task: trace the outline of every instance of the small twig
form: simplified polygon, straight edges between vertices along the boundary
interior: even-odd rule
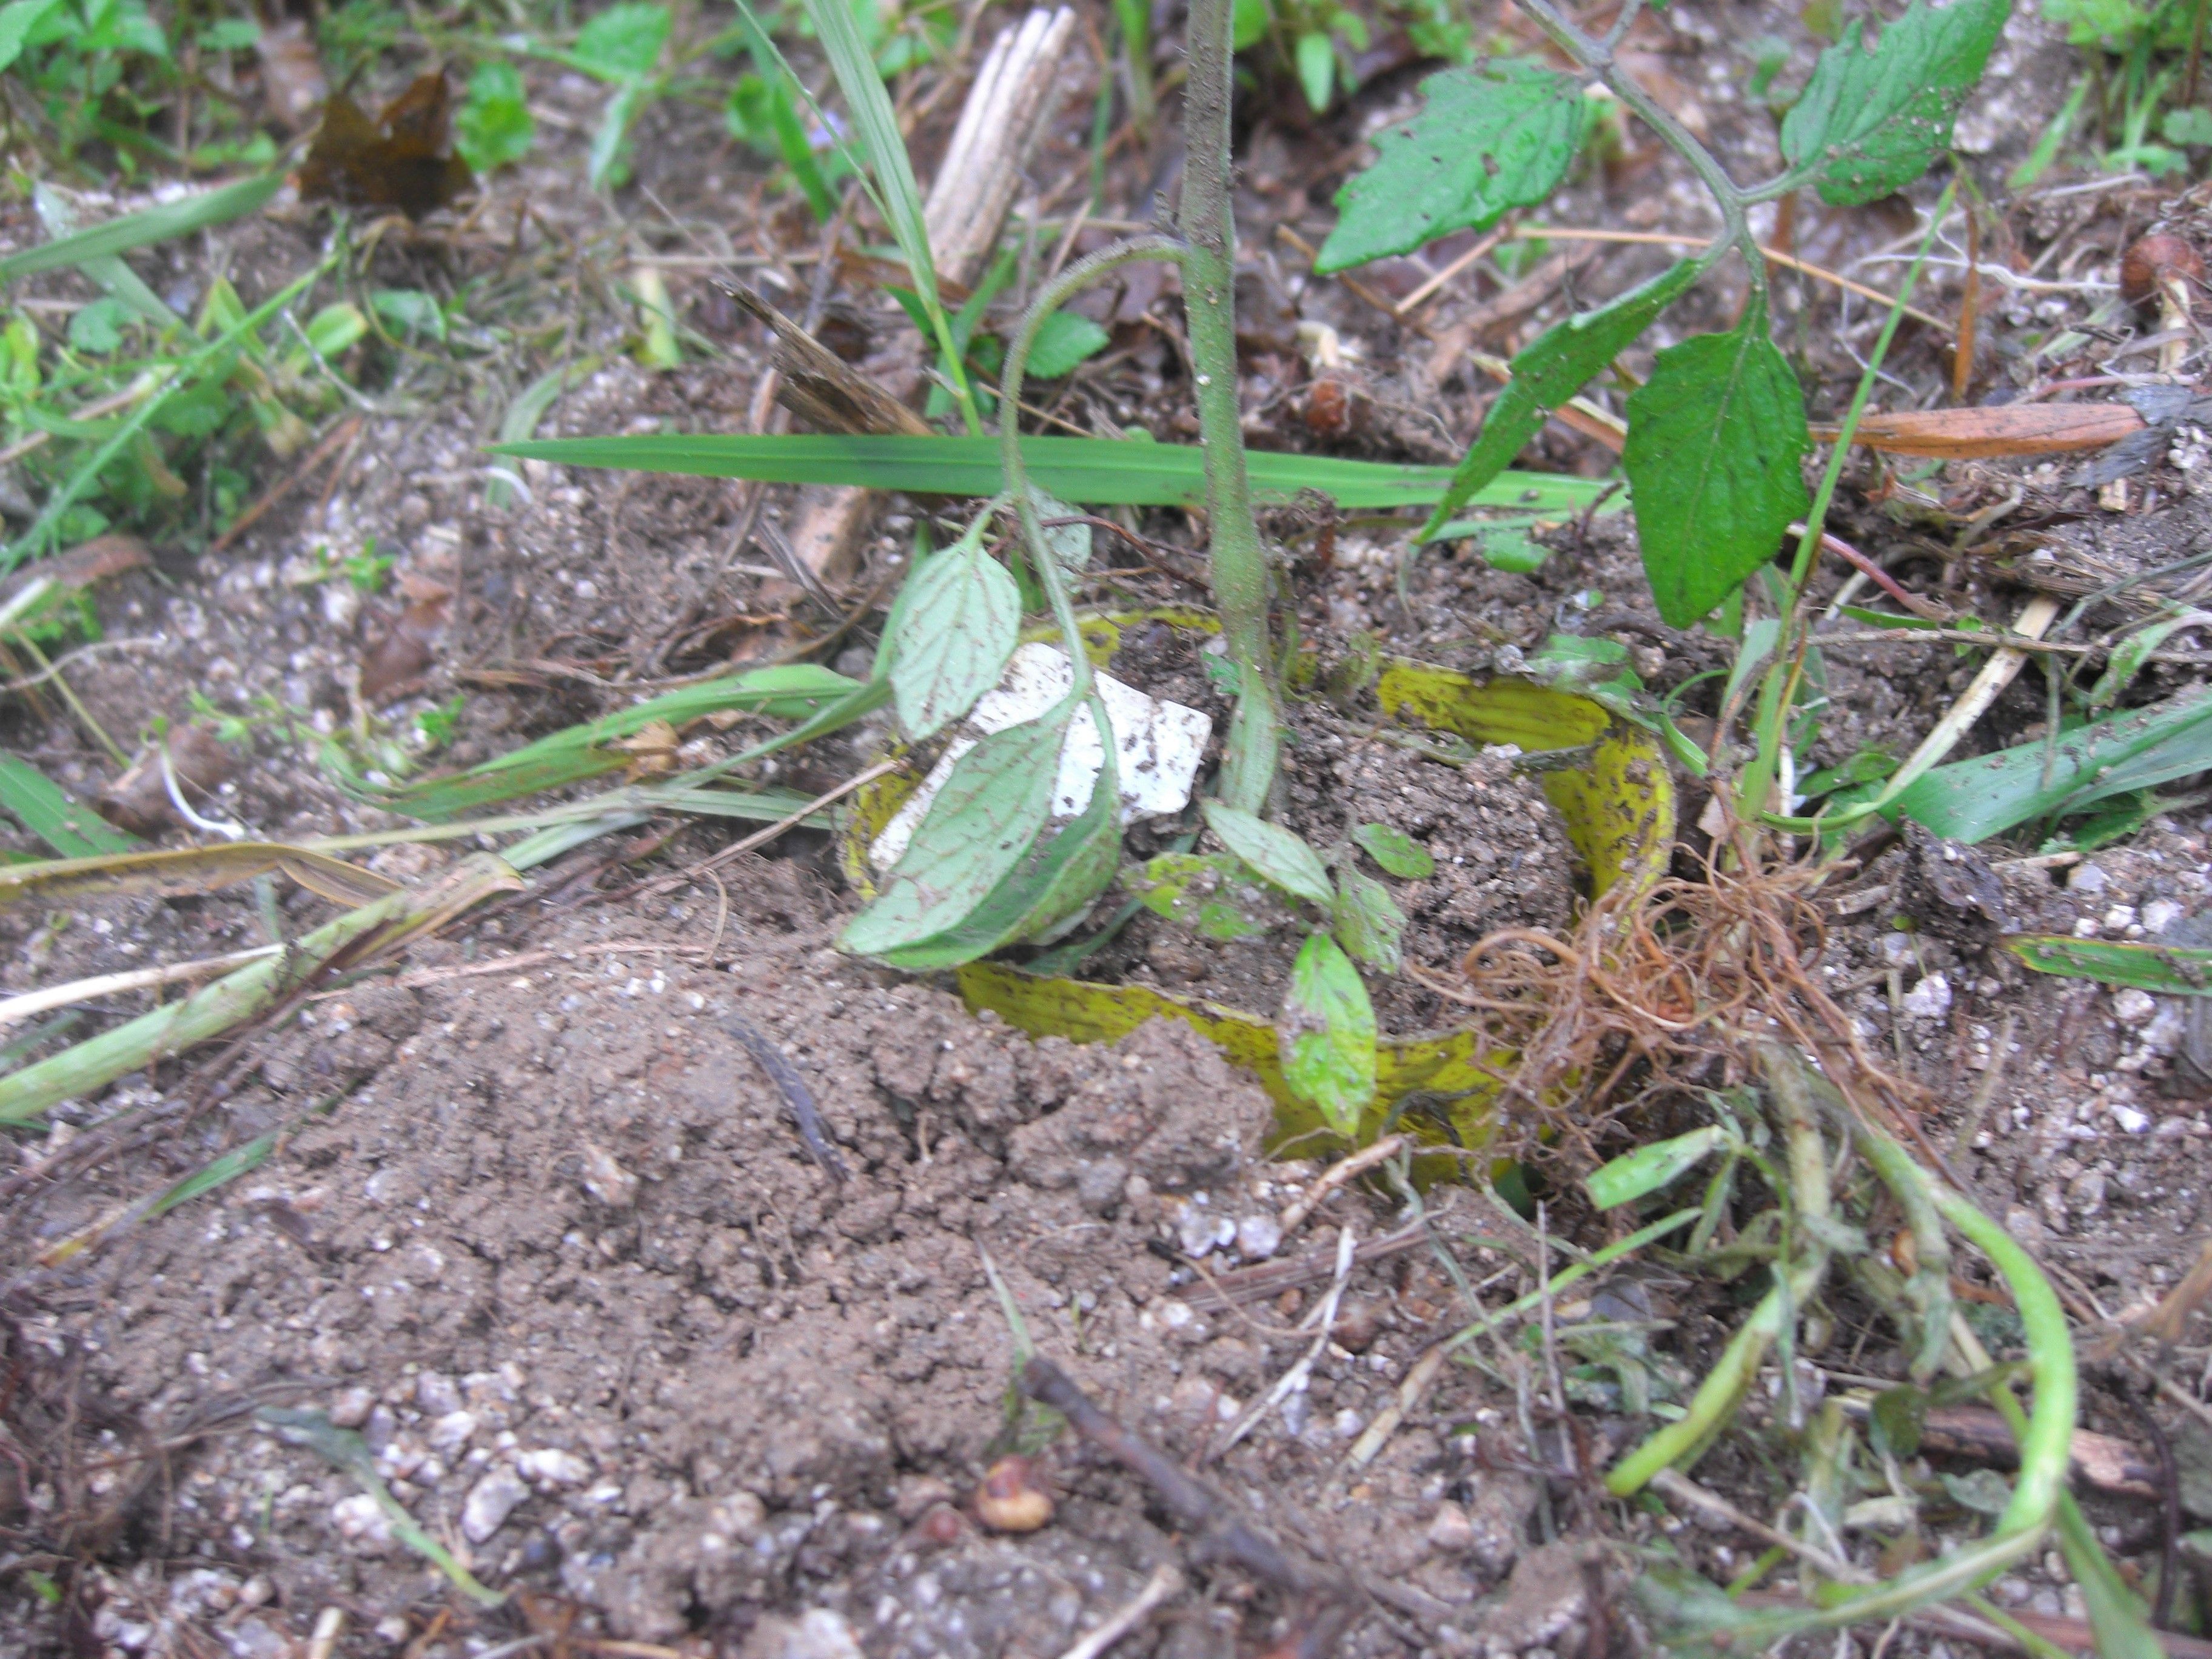
[[[1514,234],[1509,229],[1501,228],[1478,240],[1476,243],[1416,288],[1395,307],[1395,313],[1401,319],[1406,317],[1455,277],[1485,257],[1502,241]]]
[[[1339,1588],[1292,1561],[1279,1547],[1234,1515],[1224,1500],[1175,1461],[1134,1434],[1091,1401],[1063,1371],[1042,1357],[1032,1357],[1022,1369],[1021,1389],[1030,1398],[1060,1413],[1079,1437],[1148,1482],[1170,1513],[1182,1525],[1206,1536],[1221,1554],[1275,1588],[1296,1594]]]
[[[340,450],[349,447],[362,434],[364,418],[357,413],[339,422],[295,467],[267,489],[208,546],[209,554],[223,553],[260,519]]]
[[[1064,1651],[1060,1659],[1097,1659],[1122,1637],[1134,1629],[1154,1608],[1181,1592],[1184,1583],[1181,1575],[1172,1564],[1164,1563],[1156,1569],[1137,1596],[1114,1613],[1107,1620]]]
[[[792,813],[721,849],[700,862],[612,896],[624,898],[664,891],[707,874],[778,837],[846,795],[902,767],[906,762],[896,757],[880,763],[811,800]]]
[[[1845,1583],[1863,1583],[1872,1582],[1872,1576],[1850,1563],[1793,1537],[1749,1516],[1724,1498],[1674,1469],[1667,1468],[1655,1475],[1649,1485],[1663,1495],[1720,1519],[1808,1563],[1826,1577]]]
[[[1279,1222],[1285,1237],[1301,1225],[1334,1190],[1370,1169],[1389,1160],[1406,1144],[1406,1137],[1395,1134],[1381,1138],[1369,1146],[1340,1160],[1318,1177],[1304,1195],[1284,1209]]]
[[[1243,1438],[1283,1400],[1307,1387],[1314,1364],[1330,1343],[1336,1313],[1356,1257],[1353,1230],[1347,1224],[1339,1231],[1335,1276],[1310,1322],[1317,1328],[1312,1346],[1276,1382],[1263,1398],[1250,1407],[1209,1455],[1209,1460],[1225,1453]]]
[[[765,1035],[742,1017],[732,1012],[725,1017],[724,1028],[744,1045],[783,1095],[803,1143],[814,1160],[836,1182],[842,1184],[848,1178],[844,1164],[829,1144],[819,1113],[810,1091],[780,1049]]]
[[[62,985],[45,987],[0,1000],[0,1028],[34,1015],[100,998],[204,978],[276,953],[281,946],[267,945],[199,960],[87,977]]]
[[[1410,1412],[1416,1408],[1442,1370],[1452,1345],[1441,1341],[1425,1352],[1409,1370],[1400,1388],[1397,1399],[1376,1417],[1356,1442],[1344,1462],[1353,1470],[1363,1468],[1373,1461]]]

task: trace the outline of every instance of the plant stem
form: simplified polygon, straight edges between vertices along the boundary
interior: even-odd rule
[[[1224,803],[1255,814],[1263,811],[1275,769],[1281,741],[1279,693],[1268,628],[1269,569],[1253,515],[1242,437],[1234,320],[1235,239],[1231,205],[1232,0],[1191,0],[1188,25],[1184,125],[1187,153],[1178,222],[1188,244],[1182,257],[1184,295],[1206,468],[1212,584],[1222,619],[1224,647],[1241,677],[1237,703],[1225,745],[1220,793]]]
[[[1723,217],[1722,243],[1734,243],[1745,258],[1753,304],[1764,310],[1768,286],[1766,267],[1746,216],[1746,196],[1701,143],[1650,95],[1635,80],[1620,70],[1613,56],[1612,37],[1602,42],[1592,40],[1547,0],[1516,0],[1551,42],[1598,78],[1615,96],[1691,166],[1712,197]]]
[[[1116,243],[1073,264],[1038,292],[1018,328],[1008,349],[1000,380],[1000,443],[1005,480],[1036,577],[1048,596],[1075,673],[1071,695],[1078,700],[1089,695],[1091,672],[1078,624],[1056,558],[1046,540],[1021,449],[1018,415],[1028,359],[1042,326],[1074,294],[1122,264],[1146,260],[1181,262],[1184,251],[1180,243],[1163,235]]]

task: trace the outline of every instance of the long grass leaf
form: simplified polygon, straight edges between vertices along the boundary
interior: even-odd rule
[[[0,754],[0,805],[64,859],[127,853],[143,845],[135,838],[111,826],[90,809],[77,803],[44,775],[18,757]]]
[[[521,884],[511,867],[497,859],[477,854],[422,888],[404,890],[345,914],[294,942],[279,956],[251,964],[187,997],[0,1079],[0,1124],[22,1122],[36,1117],[62,1100],[95,1091],[128,1073],[221,1035],[270,1007],[325,969],[343,952],[351,957],[395,944],[498,892],[518,890]]]
[[[2102,799],[2212,769],[2212,695],[2197,690],[2154,705],[2113,714],[2066,733],[2051,744],[2038,739],[1978,758],[1952,763],[1930,770],[1899,794],[1886,810],[1893,816],[1911,817],[1942,837],[1972,843],[2050,813],[2080,810]]]
[[[397,890],[398,883],[325,854],[277,843],[243,842],[198,848],[157,851],[137,849],[0,868],[0,906],[32,898],[52,901],[87,893],[179,896],[204,895],[270,872],[282,872],[320,896],[350,906],[370,902]]]
[[[376,795],[378,804],[393,811],[434,821],[619,769],[633,757],[607,746],[661,720],[676,726],[717,713],[744,711],[781,719],[806,719],[861,687],[860,683],[814,665],[795,663],[707,681],[641,702],[593,721],[571,726],[452,776],[426,780]]]
[[[993,438],[787,435],[675,434],[538,441],[496,446],[496,453],[562,464],[793,483],[843,484],[915,493],[986,497],[1004,488],[998,441]],[[1094,505],[1200,507],[1204,498],[1204,452],[1199,447],[1113,439],[1024,437],[1021,447],[1034,484],[1061,500]],[[1290,501],[1307,489],[1324,493],[1348,511],[1433,504],[1449,483],[1451,468],[1248,451],[1247,464],[1255,495],[1270,501]],[[1506,472],[1474,498],[1480,505],[1568,515],[1585,509],[1607,487],[1601,481],[1559,475]]]
[[[0,283],[109,257],[127,250],[179,237],[251,214],[273,198],[284,183],[285,174],[280,171],[251,177],[199,194],[125,215],[78,233],[0,258]]]

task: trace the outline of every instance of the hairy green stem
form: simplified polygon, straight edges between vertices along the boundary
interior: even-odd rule
[[[1073,695],[1079,698],[1089,694],[1090,671],[1073,607],[1054,555],[1048,545],[1021,448],[1018,416],[1028,360],[1042,325],[1076,293],[1123,264],[1146,260],[1180,262],[1184,252],[1180,243],[1166,236],[1150,236],[1118,243],[1075,263],[1038,291],[1014,334],[1001,374],[1000,443],[1004,476],[1030,561],[1048,597],[1076,672]]]
[[[1766,264],[1746,216],[1747,197],[1702,143],[1631,76],[1620,71],[1613,58],[1613,40],[1593,40],[1547,0],[1516,0],[1518,6],[1554,45],[1578,64],[1595,74],[1621,103],[1652,130],[1697,173],[1723,216],[1722,244],[1732,244],[1744,255],[1753,304],[1764,310],[1768,286]]]
[[[1934,241],[1955,197],[1956,180],[1946,189],[1931,215],[1926,234],[1895,297],[1838,431],[1807,518],[1788,580],[1784,636],[1775,665],[1768,671],[1762,690],[1756,750],[1739,790],[1738,801],[1771,823],[1766,795],[1778,773],[1790,717],[1811,640],[1811,626],[1806,602],[1807,588],[1842,471],[1875,385]],[[1896,793],[1886,788],[1878,802],[1869,803],[1837,824],[1870,814]],[[1784,800],[1778,808],[1785,813],[1790,803]]]
[[[1184,295],[1206,468],[1210,570],[1227,653],[1241,674],[1238,700],[1225,746],[1220,793],[1225,804],[1257,814],[1264,809],[1282,743],[1279,694],[1268,630],[1269,570],[1253,514],[1243,443],[1234,322],[1235,236],[1231,205],[1231,104],[1232,83],[1232,0],[1192,0],[1188,21],[1184,124],[1186,155],[1178,225],[1188,245],[1182,257]]]

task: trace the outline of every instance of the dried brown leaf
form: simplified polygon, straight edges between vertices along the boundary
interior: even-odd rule
[[[2029,404],[1867,415],[1862,419],[1854,441],[1886,453],[1951,459],[2045,454],[2100,448],[2145,428],[2143,417],[2124,403],[2085,404]],[[1833,441],[1837,428],[1815,427],[1812,434],[1817,441]]]
[[[356,207],[399,211],[416,220],[450,204],[475,182],[467,164],[450,151],[451,89],[441,70],[420,76],[373,120],[343,91],[331,93],[324,106],[322,121],[297,178],[301,199],[328,201]]]

